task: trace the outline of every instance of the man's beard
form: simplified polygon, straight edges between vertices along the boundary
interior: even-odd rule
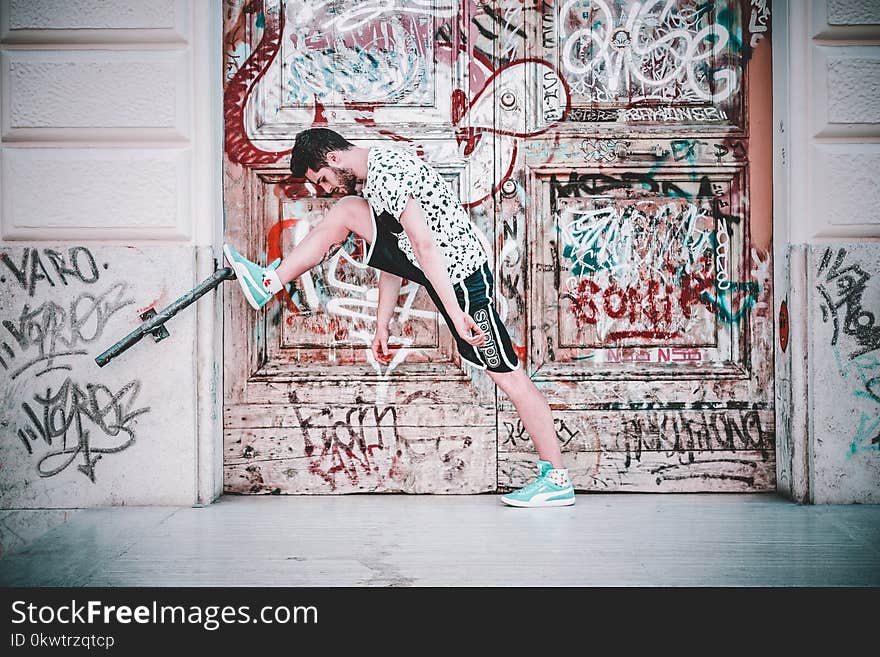
[[[339,184],[347,194],[351,195],[355,194],[356,187],[358,182],[357,178],[352,169],[347,169],[332,167],[331,165],[330,169],[336,176],[338,178]]]

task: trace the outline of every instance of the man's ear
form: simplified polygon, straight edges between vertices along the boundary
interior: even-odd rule
[[[326,158],[327,163],[335,165],[339,164],[339,155],[337,151],[331,151],[327,153]]]

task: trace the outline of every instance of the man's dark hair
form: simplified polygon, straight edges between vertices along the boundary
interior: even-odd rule
[[[312,128],[303,131],[298,134],[291,152],[290,169],[294,177],[303,178],[307,169],[317,171],[327,165],[326,155],[332,151],[347,150],[355,146],[336,132],[327,128]]]

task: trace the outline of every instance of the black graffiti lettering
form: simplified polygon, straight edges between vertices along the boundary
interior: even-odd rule
[[[55,366],[55,360],[64,356],[84,355],[86,351],[78,347],[93,343],[100,339],[111,317],[123,308],[135,302],[127,296],[127,283],[115,283],[100,294],[82,293],[71,301],[67,310],[53,301],[46,301],[33,310],[25,303],[17,321],[3,320],[2,325],[19,349],[19,356],[25,361],[10,374],[12,380],[32,366],[45,363],[46,368],[38,372],[37,377],[53,369],[71,369],[68,365]],[[2,342],[9,357],[9,362],[0,356],[0,366],[8,370],[15,356],[8,343]],[[28,353],[35,349],[37,353],[34,357]]]
[[[402,455],[402,449],[408,449],[410,441],[402,440],[399,431],[396,407],[391,405],[380,408],[375,405],[359,405],[346,408],[342,419],[333,420],[338,416],[338,408],[323,407],[307,416],[299,406],[293,406],[296,419],[303,436],[305,454],[313,459],[309,467],[310,472],[322,478],[334,489],[336,473],[343,472],[353,484],[357,484],[360,471],[368,475],[378,472],[378,465],[373,462],[375,450],[396,449],[396,459]],[[326,418],[321,433],[321,451],[317,452],[312,432],[320,418]],[[261,482],[255,482],[250,489],[255,492],[261,489]],[[330,462],[329,468],[325,462],[328,458]]]
[[[563,418],[554,418],[554,428],[558,439],[562,447],[566,446],[581,433],[579,429],[572,430],[565,422]],[[502,444],[510,443],[513,447],[517,447],[517,440],[523,441],[526,433],[522,420],[518,418],[515,424],[507,421],[503,422],[507,434]]]
[[[819,274],[825,273],[824,281],[818,284],[817,288],[825,301],[821,306],[824,322],[830,316],[833,326],[831,345],[837,345],[841,330],[854,339],[858,347],[849,354],[850,361],[877,349],[880,345],[880,329],[877,325],[874,313],[862,307],[862,296],[871,277],[859,264],[853,264],[842,267],[848,252],[843,248],[838,249],[837,255],[832,255],[832,248],[827,248],[824,254],[818,270]],[[843,309],[842,325],[840,314]],[[830,264],[833,256],[834,262]]]
[[[512,446],[517,447],[517,440],[524,441],[525,429],[520,419],[515,424],[508,422],[504,422],[504,425],[507,430],[507,435],[502,444],[510,443]]]
[[[842,334],[850,337],[855,344],[855,348],[847,355],[850,364],[860,376],[864,387],[855,393],[880,404],[880,378],[875,373],[878,362],[875,355],[873,362],[860,358],[880,347],[880,326],[877,326],[875,313],[863,307],[863,295],[872,276],[858,264],[843,265],[847,255],[847,249],[839,248],[836,255],[830,247],[825,250],[817,272],[821,276],[824,272],[824,279],[818,283],[817,288],[822,298],[820,305],[823,322],[831,321],[833,330],[830,346],[837,348]],[[869,436],[877,427],[877,423],[861,423],[858,429],[853,445],[880,445],[880,431],[867,442]]]
[[[579,107],[574,107],[569,110],[566,118],[570,121],[579,122],[613,122],[618,120],[619,116],[618,110],[614,109],[602,109]]]
[[[746,159],[746,154],[745,147],[743,143],[739,141],[735,141],[731,143],[715,143],[715,157],[720,160],[725,156],[732,151],[734,159]]]
[[[103,455],[122,451],[135,442],[134,426],[137,417],[150,411],[149,407],[135,409],[134,404],[142,386],[138,380],[131,381],[114,394],[108,387],[98,384],[87,384],[84,390],[68,378],[53,395],[52,388],[47,388],[45,396],[35,394],[33,398],[34,406],[26,402],[21,406],[30,424],[19,428],[18,436],[29,452],[33,454],[33,443],[38,439],[55,448],[41,457],[37,465],[37,472],[42,477],[51,477],[66,469],[81,454],[83,460],[76,468],[95,483],[95,464]],[[96,446],[92,443],[99,432],[105,436],[123,438],[116,444]],[[87,426],[83,420],[87,420],[94,426]]]
[[[25,272],[29,254],[29,249],[25,248],[22,255],[22,259],[20,265],[16,266],[7,253],[0,253],[0,259],[14,275],[22,287],[23,288],[27,289]]]
[[[559,105],[558,91],[559,79],[554,71],[545,71],[543,75],[543,86],[544,96],[543,100],[544,112],[544,121],[554,121],[561,118],[561,109]]]
[[[304,418],[300,406],[294,403],[293,398],[291,401],[297,424],[300,428],[302,432],[304,443],[304,451],[307,456],[311,456],[314,452],[315,446],[310,434],[310,430],[312,427],[311,418]]]
[[[50,276],[36,250],[32,250],[30,279],[28,291],[29,295],[33,296],[36,284],[38,280],[47,280],[54,287],[55,285]],[[42,271],[42,273],[39,273],[38,268]]]
[[[580,430],[573,430],[566,425],[563,419],[559,418],[554,418],[554,426],[558,440],[562,443],[562,447],[566,446],[576,437],[580,434]]]
[[[555,8],[553,0],[543,0],[541,7],[542,41],[542,44],[545,49],[552,49],[555,45]]]
[[[75,270],[79,279],[85,283],[93,283],[97,281],[99,276],[98,268],[93,256],[87,248],[80,246],[69,249],[69,254]],[[80,265],[80,258],[81,254],[85,256],[90,271],[87,277],[85,271]]]
[[[47,281],[52,288],[56,286],[56,277],[62,285],[69,286],[68,277],[75,278],[86,284],[95,283],[99,277],[99,270],[92,254],[85,246],[69,247],[66,257],[61,252],[51,249],[43,249],[43,253],[51,264],[54,271],[54,278],[45,265],[38,249],[24,247],[20,264],[14,263],[8,253],[0,253],[0,259],[13,274],[23,289],[27,290],[29,296],[34,296],[38,281]]]
[[[68,285],[65,274],[72,275],[76,275],[76,270],[68,267],[67,266],[62,255],[58,252],[51,249],[46,249],[44,252],[51,262],[54,267],[56,273],[64,285]]]
[[[515,214],[514,216],[503,219],[503,230],[505,239],[511,238],[516,239],[518,232],[518,218]]]
[[[696,148],[698,146],[708,146],[707,142],[705,142],[698,140],[673,140],[670,144],[674,160],[679,161],[683,159],[694,159],[697,157]]]
[[[626,172],[618,176],[601,173],[580,173],[572,170],[567,181],[563,181],[557,178],[555,174],[551,176],[551,197],[552,207],[556,207],[556,200],[562,198],[575,198],[588,197],[618,189],[626,189],[643,192],[658,192],[665,196],[691,199],[693,195],[687,192],[670,180],[655,180],[651,175],[638,172]]]
[[[622,416],[618,447],[626,451],[627,467],[632,458],[639,460],[643,451],[664,451],[684,455],[691,463],[695,459],[694,452],[709,451],[757,451],[765,461],[774,447],[774,435],[761,422],[761,417],[757,410],[752,409],[738,412],[702,412],[698,413],[654,411]]]

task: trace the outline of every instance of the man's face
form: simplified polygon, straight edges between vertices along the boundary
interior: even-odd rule
[[[310,169],[307,170],[305,175],[307,179],[326,194],[338,194],[351,195],[355,194],[358,181],[353,171],[349,168],[338,168],[328,164],[316,172]]]

